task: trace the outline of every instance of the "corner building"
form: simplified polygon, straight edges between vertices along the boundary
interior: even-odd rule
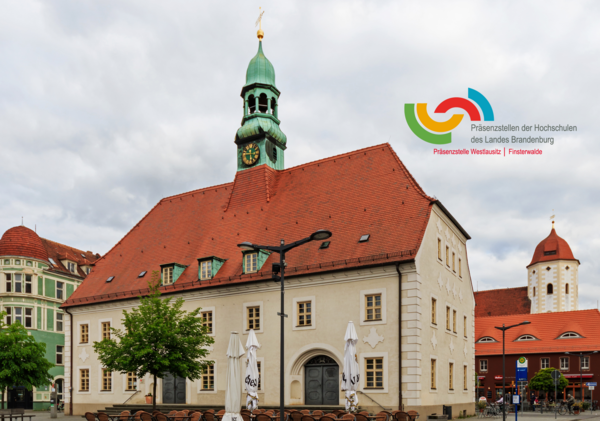
[[[168,374],[157,385],[157,402],[222,407],[225,401],[227,362],[226,351],[231,330],[245,334],[253,328],[262,346],[257,353],[260,371],[259,406],[270,406],[279,404],[279,326],[280,286],[272,281],[272,263],[279,259],[264,252],[244,252],[236,245],[246,240],[258,244],[278,244],[282,238],[288,243],[306,237],[318,229],[329,229],[334,235],[327,241],[306,243],[287,254],[285,309],[285,405],[343,406],[344,396],[340,390],[346,325],[353,320],[359,336],[357,358],[362,371],[360,407],[375,411],[385,408],[415,409],[423,415],[442,412],[442,405],[452,405],[454,415],[474,411],[474,299],[466,252],[467,233],[441,203],[424,192],[388,144],[378,145],[286,169],[287,138],[280,128],[279,96],[273,67],[263,53],[262,41],[248,68],[242,94],[244,115],[235,137],[238,161],[234,182],[164,198],[102,258],[84,284],[61,307],[72,314],[66,329],[74,334],[66,340],[71,352],[66,364],[73,368],[67,376],[67,413],[81,414],[130,399],[128,403],[140,404],[153,387],[151,378],[137,379],[132,374],[108,373],[100,364],[91,344],[106,335],[106,326],[121,328],[122,311],[136,307],[153,270],[162,272],[162,294],[184,298],[186,311],[200,307],[215,339],[209,358],[216,362],[200,380],[175,379]],[[316,374],[316,382],[307,380]]]
[[[99,256],[89,251],[83,251],[39,237],[36,232],[24,226],[17,226],[5,231],[0,240],[0,312],[6,312],[4,319],[5,324],[21,323],[37,341],[46,343],[46,359],[56,365],[50,371],[60,399],[64,398],[65,350],[65,313],[59,306],[79,287]],[[37,387],[30,391],[20,385],[14,385],[6,390],[5,399],[7,408],[20,408],[40,410],[50,407],[50,390],[48,386]]]

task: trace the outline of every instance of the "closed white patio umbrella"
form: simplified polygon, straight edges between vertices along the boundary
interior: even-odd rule
[[[252,411],[258,408],[258,401],[259,403],[258,395],[259,375],[256,356],[256,352],[260,345],[256,337],[256,335],[253,329],[250,329],[246,345],[247,351],[245,386],[247,393],[246,405],[248,410]]]
[[[242,345],[237,332],[232,332],[230,338],[227,354],[228,358],[228,365],[227,384],[225,404],[225,409],[226,413],[223,416],[222,421],[241,421],[242,418],[240,414],[241,404],[241,394],[240,387],[241,377],[240,358],[244,353],[244,349]]]
[[[358,400],[356,392],[357,390],[360,378],[359,367],[356,355],[356,345],[358,341],[358,337],[352,320],[348,324],[345,336],[345,341],[344,364],[342,379],[342,391],[345,391],[345,407],[347,412],[356,412],[358,408]]]

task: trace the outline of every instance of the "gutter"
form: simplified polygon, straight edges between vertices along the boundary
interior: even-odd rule
[[[400,263],[396,263],[396,270],[398,274],[399,280],[399,297],[398,295],[399,303],[399,357],[399,410],[403,412],[403,408],[402,381],[402,336],[401,338],[402,328],[401,324],[402,322],[402,275],[399,268]]]
[[[64,308],[64,310],[70,317],[70,375],[70,386],[69,395],[70,399],[69,406],[71,417],[73,414],[73,382],[74,378],[73,373],[73,361],[74,357],[73,350],[73,345],[74,341],[73,336],[73,315],[69,312],[68,308]]]
[[[438,205],[438,206],[444,213],[455,225],[465,237],[468,240],[472,239],[471,238],[469,234],[466,231],[451,214],[439,200],[436,200],[431,203]]]

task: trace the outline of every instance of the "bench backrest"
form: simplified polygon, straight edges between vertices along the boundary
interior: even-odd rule
[[[25,410],[24,408],[12,408],[11,411],[12,414],[24,414]]]
[[[11,410],[9,409],[0,409],[0,415],[9,415],[11,414]]]

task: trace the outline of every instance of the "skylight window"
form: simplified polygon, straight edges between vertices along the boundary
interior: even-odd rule
[[[111,282],[114,278],[114,276],[109,277],[106,281],[107,283]]]
[[[320,249],[324,249],[329,248],[330,242],[331,241],[326,241],[322,242],[319,248]]]
[[[85,254],[81,253],[79,254],[84,258],[86,258]]]
[[[476,342],[481,343],[497,342],[494,338],[490,337],[483,337]]]
[[[366,234],[361,236],[359,242],[367,242],[369,240],[370,236],[370,234]]]
[[[49,258],[50,263],[55,266],[57,266],[56,262],[51,258]]]
[[[516,341],[529,341],[536,340],[538,339],[531,335],[523,335],[516,339]]]
[[[582,338],[582,336],[577,333],[573,332],[567,332],[560,335],[558,339],[565,339],[578,338]]]
[[[147,272],[148,271],[142,271],[138,276],[138,278],[144,277]]]

